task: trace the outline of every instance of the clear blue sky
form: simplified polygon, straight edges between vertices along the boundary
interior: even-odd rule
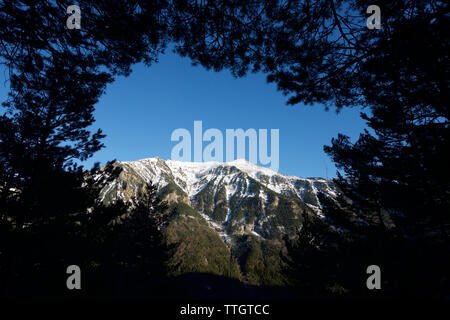
[[[245,130],[249,128],[262,129],[280,129],[279,172],[289,175],[331,177],[335,176],[336,169],[323,150],[323,144],[330,144],[331,138],[340,133],[348,134],[354,141],[366,126],[359,116],[360,110],[356,108],[343,110],[337,115],[334,110],[325,111],[323,106],[286,105],[286,97],[279,92],[274,84],[268,84],[264,74],[250,74],[243,78],[236,79],[227,71],[220,72],[208,71],[200,66],[192,66],[189,58],[182,58],[168,50],[165,55],[160,56],[160,61],[149,68],[142,65],[134,66],[132,74],[126,78],[120,78],[110,85],[96,108],[96,126],[102,128],[107,135],[105,142],[106,148],[96,154],[89,163],[96,161],[104,162],[111,159],[126,160],[136,160],[144,158],[158,156],[164,159],[170,159],[172,147],[177,143],[170,140],[172,131],[178,128],[188,129],[193,136],[194,120],[203,121],[203,129],[216,128],[222,131],[225,139],[225,130],[241,128]]]
[[[193,136],[194,120],[203,121],[203,131],[210,128],[216,128],[222,131],[225,139],[225,129],[280,129],[279,173],[308,177],[321,177],[330,178],[335,176],[336,169],[323,150],[323,144],[330,144],[331,138],[343,133],[350,136],[353,142],[365,128],[365,124],[359,117],[360,109],[356,108],[343,110],[337,115],[334,110],[325,111],[323,106],[286,105],[286,97],[279,92],[274,84],[268,84],[264,74],[250,74],[243,78],[234,79],[228,71],[219,72],[209,71],[200,66],[193,67],[189,59],[180,57],[168,50],[165,55],[160,56],[160,61],[149,68],[143,65],[133,66],[133,73],[128,77],[121,77],[108,86],[106,93],[96,107],[94,127],[100,127],[107,136],[104,140],[105,148],[95,154],[93,158],[86,162],[87,167],[96,162],[104,163],[113,159],[128,161],[157,156],[169,160],[174,143],[170,140],[172,131],[178,128],[188,129]],[[7,90],[2,82],[0,89],[0,97],[3,102]]]

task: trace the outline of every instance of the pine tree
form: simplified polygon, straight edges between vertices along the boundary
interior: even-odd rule
[[[63,297],[70,294],[65,287],[65,269],[72,264],[79,265],[91,281],[91,287],[85,291],[84,295],[107,294],[108,280],[98,272],[111,264],[111,255],[105,255],[118,218],[127,213],[128,207],[119,202],[110,206],[103,205],[99,196],[102,189],[120,173],[111,163],[100,169],[98,165],[87,171],[78,163],[89,158],[104,145],[100,142],[104,136],[100,130],[92,132],[94,106],[115,75],[131,73],[131,64],[141,61],[150,64],[162,47],[165,37],[156,35],[149,25],[156,20],[144,20],[142,14],[133,15],[136,11],[136,3],[124,2],[99,3],[94,1],[86,3],[84,10],[83,28],[79,31],[68,30],[65,25],[67,2],[41,1],[5,1],[0,4],[0,63],[5,66],[10,88],[8,100],[2,104],[6,111],[0,120],[0,225],[2,231],[0,249],[0,279],[3,295],[7,297],[27,296],[36,297]],[[162,7],[147,5],[145,11],[159,12]],[[130,26],[143,32],[130,32]],[[110,20],[112,29],[103,22]]]
[[[119,297],[134,297],[145,298],[156,297],[162,294],[163,281],[168,271],[166,262],[174,247],[167,245],[163,236],[162,230],[167,222],[168,205],[157,196],[157,187],[147,182],[143,196],[139,199],[133,199],[133,205],[128,214],[117,223],[112,239],[112,260],[118,270],[114,273],[118,276],[110,280],[116,283],[115,294]]]

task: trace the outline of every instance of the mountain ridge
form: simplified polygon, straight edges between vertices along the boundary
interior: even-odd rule
[[[288,176],[254,164],[244,159],[239,159],[229,162],[184,162],[172,160],[166,160],[156,157],[135,161],[115,162],[124,170],[118,180],[112,183],[103,193],[103,198],[109,197],[113,200],[120,199],[127,201],[139,196],[145,183],[152,183],[156,185],[159,192],[170,202],[176,202],[181,201],[191,206],[205,218],[220,224],[225,231],[228,224],[245,200],[256,199],[253,203],[247,204],[247,208],[251,210],[259,207],[264,212],[256,214],[258,219],[251,219],[255,225],[264,221],[268,204],[279,201],[279,196],[289,198],[293,200],[299,200],[315,213],[321,217],[321,205],[318,196],[318,192],[322,192],[332,198],[336,197],[336,188],[332,182],[322,178],[303,178],[295,176]],[[253,226],[249,231],[256,232]]]
[[[159,197],[168,202],[171,214],[165,232],[169,243],[183,243],[173,258],[173,265],[179,265],[176,276],[187,272],[205,272],[245,279],[251,284],[278,285],[283,283],[282,276],[283,263],[280,255],[284,248],[284,237],[295,237],[305,218],[323,220],[318,193],[323,192],[328,198],[335,198],[338,192],[332,182],[322,178],[305,178],[284,175],[241,159],[226,163],[216,162],[183,162],[163,159],[156,157],[135,161],[115,162],[114,164],[122,169],[120,175],[101,192],[102,200],[106,203],[121,200],[130,203],[146,194],[146,184],[151,183],[157,187]]]

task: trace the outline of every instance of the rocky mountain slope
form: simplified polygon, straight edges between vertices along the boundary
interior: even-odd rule
[[[267,280],[260,280],[262,274],[276,272],[282,262],[276,257],[283,248],[281,239],[286,235],[294,235],[306,215],[313,217],[321,217],[321,206],[317,193],[322,192],[330,198],[336,197],[336,189],[332,182],[319,178],[304,178],[283,175],[241,159],[226,163],[212,162],[184,162],[160,159],[156,157],[132,162],[116,162],[123,170],[118,178],[103,190],[101,196],[106,203],[121,199],[128,202],[145,194],[145,184],[151,182],[156,185],[160,196],[171,204],[172,216],[167,228],[168,239],[174,242],[183,243],[183,252],[179,252],[178,260],[184,263],[183,272],[199,271],[216,273],[240,278],[243,273],[249,282],[267,284]]]

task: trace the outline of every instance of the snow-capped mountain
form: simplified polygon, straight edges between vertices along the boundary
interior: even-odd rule
[[[214,162],[184,162],[169,160],[164,160],[157,157],[131,162],[116,162],[123,170],[118,179],[103,190],[102,195],[105,202],[112,201],[119,198],[126,201],[139,196],[143,193],[145,184],[151,182],[157,186],[160,195],[170,203],[184,202],[204,218],[225,240],[234,235],[250,234],[265,239],[279,238],[285,233],[294,232],[295,228],[301,224],[302,214],[310,214],[321,215],[321,205],[317,193],[322,192],[333,199],[336,195],[336,189],[332,182],[321,178],[303,178],[284,175],[241,159],[226,163]]]

